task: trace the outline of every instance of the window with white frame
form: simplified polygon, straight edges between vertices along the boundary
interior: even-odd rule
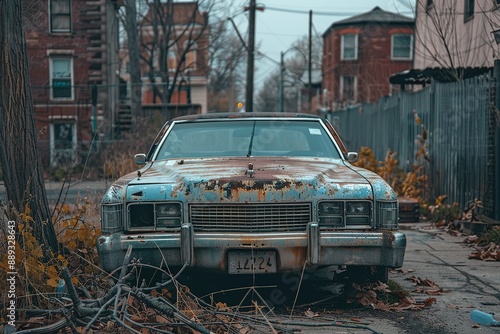
[[[171,71],[175,71],[177,68],[177,63],[178,65],[177,58],[177,52],[176,48],[172,46],[168,50],[167,56],[168,70]]]
[[[51,159],[51,165],[54,167],[71,165],[75,163],[75,159],[77,143],[77,138],[76,119],[72,118],[60,118],[52,119],[50,126],[50,137]]]
[[[475,0],[465,0],[464,3],[464,19],[465,21],[470,19],[472,18],[474,14]]]
[[[50,25],[50,32],[54,33],[57,32],[71,32],[71,0],[49,0]]]
[[[341,36],[341,60],[354,60],[358,59],[358,35],[356,34],[346,34]]]
[[[50,69],[51,91],[51,99],[56,100],[61,99],[66,100],[73,99],[73,62],[71,57],[61,57],[50,57]]]
[[[413,55],[413,36],[410,34],[396,34],[392,35],[391,59],[396,60],[411,60]]]
[[[160,68],[161,68],[160,63],[160,51],[159,47],[156,46],[156,47],[149,52],[151,52],[150,55],[152,58],[152,63],[154,71],[154,75],[156,76],[160,76],[161,75]]]
[[[355,101],[357,97],[357,78],[354,76],[341,76],[340,87],[341,95],[341,99],[345,101]]]

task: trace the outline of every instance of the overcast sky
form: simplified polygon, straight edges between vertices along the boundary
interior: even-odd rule
[[[330,0],[257,0],[257,4],[262,4],[267,8],[262,12],[257,10],[256,19],[256,45],[260,45],[259,51],[265,54],[265,57],[258,57],[255,61],[256,70],[255,77],[255,85],[257,90],[266,78],[278,65],[281,51],[287,50],[297,39],[308,35],[309,23],[309,10],[313,10],[313,38],[321,38],[321,36],[332,23],[352,16],[367,12],[377,6],[385,10],[399,13],[413,18],[414,0],[352,0],[348,1]],[[245,34],[249,26],[246,14],[241,14],[235,17],[239,30]],[[233,3],[241,9],[250,1],[238,0]]]

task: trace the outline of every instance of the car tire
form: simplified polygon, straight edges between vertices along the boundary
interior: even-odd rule
[[[354,266],[347,268],[348,276],[351,281],[358,283],[373,283],[379,281],[383,283],[388,283],[388,268],[383,266]]]

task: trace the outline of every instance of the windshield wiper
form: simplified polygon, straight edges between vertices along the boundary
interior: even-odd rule
[[[250,157],[252,152],[253,138],[254,138],[256,122],[255,120],[254,122],[251,135],[249,146],[248,150],[247,157]]]

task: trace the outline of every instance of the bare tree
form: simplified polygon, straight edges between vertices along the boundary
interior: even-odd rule
[[[303,77],[307,70],[308,64],[308,38],[305,36],[295,41],[290,48],[284,51],[283,66],[282,71],[285,73],[281,76],[279,70],[271,73],[264,83],[257,95],[256,102],[256,110],[271,112],[279,112],[279,105],[280,85],[283,85],[283,101],[284,111],[295,112],[301,112],[302,91],[308,83]],[[322,49],[322,39],[313,39],[312,48],[312,69],[317,70],[321,69]]]
[[[140,55],[144,65],[144,70],[153,90],[154,100],[158,99],[164,103],[170,103],[173,95],[183,76],[188,72],[196,70],[201,72],[208,71],[203,61],[203,52],[208,46],[208,13],[211,7],[210,3],[200,0],[192,2],[175,2],[171,0],[163,1],[155,0],[148,3],[149,9],[139,24],[139,42],[141,51]]]
[[[265,80],[261,89],[257,93],[254,110],[260,112],[279,112],[279,86],[280,76],[279,69],[273,71]],[[289,111],[286,107],[284,111]]]
[[[210,81],[209,86],[209,109],[217,111],[231,111],[235,110],[236,103],[244,92],[245,66],[244,61],[247,55],[247,51],[244,42],[237,36],[237,32],[229,25],[229,20],[222,18],[215,21],[211,26],[211,40],[209,54]]]
[[[137,20],[137,5],[135,0],[126,0],[125,5],[125,17],[124,24],[127,35],[128,56],[130,61],[130,74],[131,96],[131,103],[132,115],[135,116],[142,115],[142,94],[141,79],[140,56],[138,37]]]
[[[22,0],[12,0],[8,1],[0,1],[0,83],[0,124],[2,124],[0,131],[0,163],[2,167],[4,181],[10,208],[15,210],[9,210],[10,217],[15,217],[15,213],[26,213],[26,206],[31,210],[33,233],[48,255],[49,251],[58,252],[58,244],[51,218],[37,146],[37,140],[29,74],[25,35],[23,29],[23,15]]]

